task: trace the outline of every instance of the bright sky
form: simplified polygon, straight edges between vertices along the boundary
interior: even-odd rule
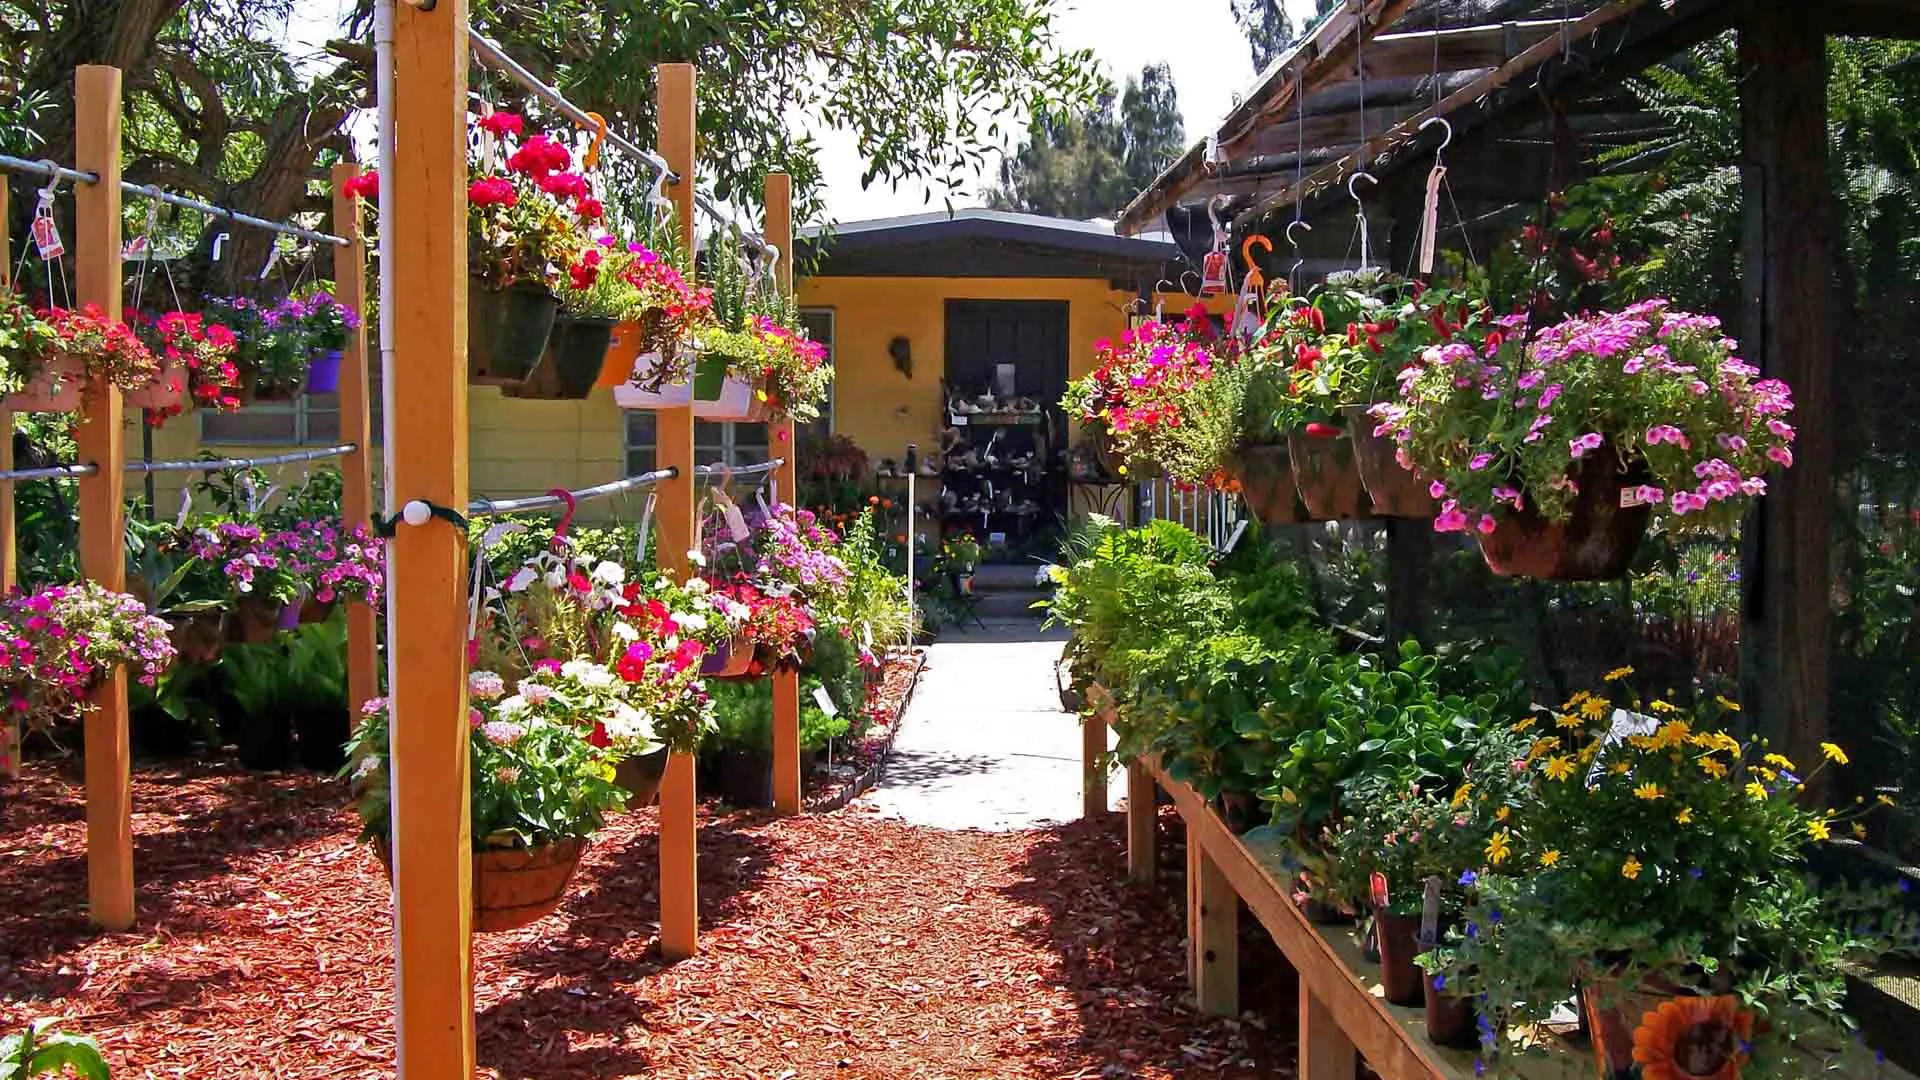
[[[1171,66],[1190,142],[1213,126],[1250,87],[1255,76],[1246,43],[1233,19],[1228,0],[1186,0],[1170,10],[1164,0],[1060,0],[1059,35],[1065,47],[1090,49],[1118,84],[1149,63],[1165,61]],[[850,138],[820,132],[829,215],[842,222],[943,208],[946,192],[904,183],[897,191],[881,183],[863,191],[859,183],[863,164]],[[351,7],[347,0],[298,0],[288,37],[315,45],[337,34],[338,19]],[[982,181],[992,180],[992,173],[969,182],[966,192],[954,199],[954,206],[978,205]],[[1284,0],[1297,25],[1304,25],[1313,12],[1313,0]]]

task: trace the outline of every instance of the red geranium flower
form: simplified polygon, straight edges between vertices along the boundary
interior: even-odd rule
[[[470,185],[467,198],[471,204],[478,206],[514,206],[517,202],[517,194],[511,182],[504,177],[490,176],[473,181]]]
[[[478,123],[481,128],[499,138],[516,137],[523,133],[525,125],[523,116],[510,112],[496,111],[482,118]]]
[[[371,170],[347,179],[341,186],[341,193],[348,196],[369,201],[378,200],[380,174],[376,171]]]
[[[539,178],[538,182],[540,187],[549,194],[560,199],[570,199],[583,198],[589,196],[589,188],[586,180],[581,174],[570,172],[557,172],[550,175]]]
[[[604,207],[600,200],[590,197],[582,197],[577,202],[575,208],[576,215],[584,222],[598,221],[604,217]]]

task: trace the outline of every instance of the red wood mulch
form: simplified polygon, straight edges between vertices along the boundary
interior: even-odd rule
[[[596,839],[564,909],[525,930],[476,938],[477,1027],[483,1075],[518,1080],[628,1077],[788,1078],[1269,1076],[1285,1040],[1256,1024],[1200,1020],[1179,1002],[1184,990],[1179,883],[1150,891],[1124,885],[1119,820],[1020,834],[949,833],[882,820],[856,809],[777,822],[757,813],[704,818],[701,839],[702,954],[666,967],[656,953],[655,813],[624,814]],[[391,962],[387,885],[332,781],[247,773],[223,765],[138,769],[135,782],[140,921],[133,932],[93,935],[84,923],[83,811],[76,773],[36,763],[0,802],[0,1032],[44,1015],[101,1040],[119,1080],[141,1077],[373,1078],[393,1074]]]

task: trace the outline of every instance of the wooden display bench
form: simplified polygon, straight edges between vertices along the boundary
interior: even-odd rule
[[[1168,776],[1152,758],[1127,765],[1127,843],[1129,880],[1150,884],[1156,876],[1156,788],[1167,791],[1185,824],[1189,975],[1199,1007],[1209,1015],[1236,1016],[1240,1013],[1237,942],[1239,902],[1243,901],[1299,975],[1299,1080],[1354,1080],[1361,1059],[1383,1080],[1460,1080],[1475,1077],[1476,1052],[1435,1046],[1425,1036],[1424,1010],[1388,1004],[1353,930],[1311,923],[1292,898],[1283,851],[1279,845],[1247,841],[1233,833],[1205,799],[1190,786]],[[1520,1071],[1529,1080],[1591,1080],[1597,1073],[1588,1050],[1568,1044],[1521,1062]],[[1107,723],[1099,715],[1086,721],[1085,764],[1089,795],[1097,788],[1099,801],[1087,800],[1088,817],[1105,811],[1105,773],[1098,763],[1106,748]],[[1869,1067],[1874,1077],[1911,1080],[1911,1075],[1888,1063]]]

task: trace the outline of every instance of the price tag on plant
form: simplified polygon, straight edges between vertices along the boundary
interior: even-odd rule
[[[1384,908],[1388,903],[1388,882],[1386,876],[1378,870],[1370,875],[1369,881],[1371,898],[1376,908]]]
[[[815,702],[824,714],[830,718],[837,717],[839,710],[823,685],[813,687],[813,697]]]
[[[724,514],[731,538],[737,542],[742,542],[748,539],[751,534],[743,515],[737,505],[730,501],[725,505]]]
[[[64,255],[66,251],[55,220],[49,215],[34,217],[31,226],[31,233],[39,255],[43,261],[50,261]]]

